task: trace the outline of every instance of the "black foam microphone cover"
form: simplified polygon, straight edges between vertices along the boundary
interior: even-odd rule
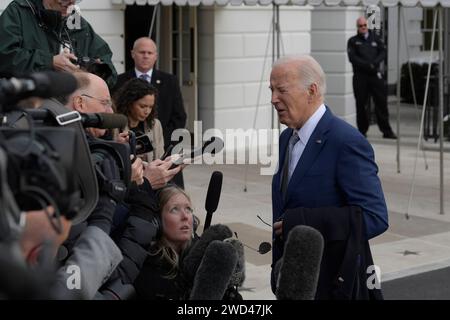
[[[308,226],[301,225],[295,227],[289,232],[285,246],[282,261],[279,268],[279,273],[277,283],[276,296],[278,300],[314,300],[317,288],[324,245],[324,241],[320,232],[315,229]],[[278,267],[276,266],[275,273]]]
[[[189,300],[221,300],[224,296],[229,284],[238,259],[238,255],[234,247],[231,243],[215,240],[214,240],[207,247],[199,267],[195,276],[194,283]]]
[[[191,284],[193,280],[206,250],[208,246],[212,241],[217,240],[222,241],[233,236],[233,234],[229,227],[225,225],[218,224],[216,225],[212,225],[209,229],[205,230],[201,236],[201,238],[194,243],[184,259],[182,261],[182,267],[183,277]]]
[[[272,250],[272,245],[270,243],[266,242],[261,242],[259,246],[258,251],[261,254],[265,254]]]
[[[245,280],[245,262],[244,247],[240,240],[233,238],[229,238],[231,239],[226,239],[223,241],[230,243],[235,248],[237,255],[237,261],[235,269],[231,277],[230,281],[229,286],[233,286],[240,287],[242,286]]]

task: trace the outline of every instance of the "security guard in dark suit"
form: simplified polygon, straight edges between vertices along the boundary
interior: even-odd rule
[[[354,73],[353,80],[353,90],[356,101],[357,121],[357,125],[360,132],[365,136],[370,125],[369,118],[369,113],[366,107],[370,96],[372,96],[375,103],[375,113],[379,129],[383,134],[383,138],[392,139],[398,138],[393,132],[389,123],[389,115],[387,107],[387,87],[380,69],[380,65],[386,56],[386,47],[379,37],[367,27],[367,21],[364,17],[360,17],[357,21],[358,34],[349,39],[347,45],[348,56],[353,68]]]

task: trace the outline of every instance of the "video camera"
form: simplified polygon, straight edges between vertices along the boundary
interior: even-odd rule
[[[19,79],[0,79],[0,115],[3,119],[0,129],[0,151],[5,154],[5,161],[0,162],[1,181],[2,193],[0,197],[0,203],[16,203],[17,210],[9,211],[9,216],[0,215],[0,227],[14,229],[20,220],[20,211],[39,210],[49,205],[54,207],[56,213],[71,219],[73,224],[84,221],[96,206],[101,188],[107,188],[117,199],[121,199],[126,191],[131,177],[130,152],[128,146],[104,140],[88,139],[82,123],[92,127],[92,119],[71,111],[54,99],[44,100],[41,109],[21,109],[15,103],[24,98],[34,96],[45,98],[68,95],[77,88],[77,80],[68,73],[44,72]],[[120,173],[120,181],[108,181],[99,173],[98,166],[106,158],[113,159]],[[0,234],[9,234],[8,230],[0,230]],[[99,120],[106,120],[99,116]],[[4,193],[7,188],[10,192]]]
[[[112,70],[110,69],[109,65],[96,59],[88,57],[83,57],[78,59],[78,61],[73,61],[73,63],[80,66],[80,69],[84,70],[88,72],[96,75],[105,80],[109,78],[112,74]]]

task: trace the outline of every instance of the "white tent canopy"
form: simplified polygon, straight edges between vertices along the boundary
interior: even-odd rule
[[[121,4],[123,3],[129,5],[133,4],[144,5],[148,4],[153,5],[159,4],[166,5],[170,5],[175,4],[179,6],[190,5],[188,6],[209,5],[228,5],[226,4],[237,5],[245,4],[248,5],[269,5],[273,4],[280,5],[285,5],[289,4],[302,6],[307,5],[320,6],[318,5],[337,6],[352,6],[363,5],[365,6],[381,4],[385,7],[391,7],[400,5],[406,7],[414,7],[418,6],[427,7],[434,7],[440,5],[443,7],[450,7],[450,0],[112,0],[112,3],[117,4]]]

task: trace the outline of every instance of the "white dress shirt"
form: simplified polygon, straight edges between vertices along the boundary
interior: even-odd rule
[[[300,140],[293,146],[292,153],[290,157],[289,169],[288,174],[289,181],[293,172],[294,172],[296,166],[310,138],[318,123],[326,111],[326,107],[323,103],[315,112],[305,123],[298,131],[295,129],[293,134],[298,134]]]

